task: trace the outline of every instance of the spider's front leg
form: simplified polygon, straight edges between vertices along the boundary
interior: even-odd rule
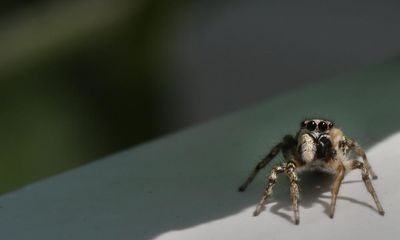
[[[292,205],[294,213],[294,218],[295,224],[299,224],[299,211],[298,206],[299,194],[298,179],[297,175],[295,171],[296,170],[296,166],[294,163],[290,162],[289,162],[286,168],[286,171],[285,171],[289,179],[290,183],[290,192],[292,201]]]
[[[286,169],[286,164],[283,164],[279,166],[276,166],[272,169],[270,174],[268,178],[267,178],[265,190],[262,198],[253,214],[255,216],[259,215],[259,213],[263,210],[265,203],[271,194],[272,193],[272,189],[276,182],[278,174],[283,173]]]
[[[337,197],[341,184],[345,174],[345,167],[340,163],[336,168],[336,174],[334,182],[332,187],[331,194],[330,216],[332,219],[334,216],[335,209]]]
[[[278,174],[285,172],[288,177],[290,181],[290,192],[292,201],[292,205],[294,213],[294,220],[295,224],[299,224],[299,212],[298,205],[299,195],[298,178],[295,171],[296,170],[296,166],[293,162],[289,162],[289,163],[274,167],[271,172],[271,173],[267,179],[266,187],[262,198],[253,214],[255,216],[259,215],[259,214],[263,209],[267,200],[271,194],[273,186],[275,185]]]
[[[376,193],[371,182],[369,169],[368,168],[366,163],[363,163],[356,160],[350,160],[346,161],[345,165],[341,164],[336,168],[336,177],[332,188],[331,207],[330,213],[330,217],[333,218],[335,210],[336,201],[337,195],[343,179],[344,177],[345,169],[350,170],[359,169],[361,170],[362,178],[368,191],[371,195],[372,196],[377,207],[379,213],[382,215],[385,213],[383,209]]]
[[[292,136],[290,135],[286,135],[283,140],[283,141],[274,146],[268,155],[267,155],[258,163],[244,183],[240,186],[238,190],[241,192],[245,190],[247,187],[253,180],[259,171],[265,167],[276,155],[278,155],[282,148],[293,145],[294,140]]]

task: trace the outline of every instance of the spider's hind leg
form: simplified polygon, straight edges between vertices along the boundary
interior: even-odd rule
[[[355,152],[358,156],[362,157],[364,164],[372,178],[373,179],[377,179],[377,176],[370,165],[364,150],[356,141],[348,137],[346,137],[346,145]]]

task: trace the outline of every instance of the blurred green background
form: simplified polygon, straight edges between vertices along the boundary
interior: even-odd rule
[[[153,52],[160,47],[159,30],[168,23],[168,14],[172,14],[171,4],[176,4],[180,1],[131,1],[120,0],[110,1],[60,1],[56,3],[49,1],[38,0],[34,1],[10,1],[2,3],[0,51],[0,180],[0,192],[6,192],[17,188],[29,182],[69,169],[146,140],[164,132],[162,120],[163,108],[162,98],[166,85],[162,77],[156,76],[158,62]]]
[[[315,0],[292,1],[288,0],[183,1],[139,0],[9,0],[0,2],[0,193],[11,191],[32,182],[78,166],[181,128],[201,122],[291,90],[312,84],[327,77],[379,62],[400,52],[400,30],[400,3],[393,1],[357,0],[353,1],[341,0],[326,2]]]

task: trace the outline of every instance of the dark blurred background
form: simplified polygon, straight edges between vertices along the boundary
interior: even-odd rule
[[[400,4],[396,1],[379,1],[365,0],[347,1],[289,0],[224,1],[94,0],[10,0],[0,2],[0,192],[7,192],[39,179],[67,170],[161,135],[207,120],[293,89],[308,85],[327,77],[381,61],[398,53],[400,49]]]

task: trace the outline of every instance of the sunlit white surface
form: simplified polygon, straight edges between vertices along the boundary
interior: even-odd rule
[[[327,211],[330,201],[330,192],[326,191],[320,195],[315,196],[315,201],[310,200],[311,196],[307,196],[307,200],[312,202],[306,206],[300,202],[300,223],[297,227],[291,220],[293,214],[290,207],[284,207],[273,213],[269,210],[277,204],[273,201],[267,205],[266,209],[257,217],[252,217],[255,205],[233,215],[181,230],[167,232],[156,237],[157,240],[202,239],[309,239],[338,239],[338,237],[345,239],[355,238],[360,239],[378,239],[383,237],[389,239],[397,235],[396,231],[400,220],[400,194],[398,190],[400,182],[399,172],[400,150],[400,133],[396,133],[370,148],[366,153],[379,178],[372,182],[386,212],[384,217],[378,214],[372,198],[366,190],[359,171],[353,171],[346,176],[340,190],[334,220],[328,217]],[[255,203],[260,199],[254,199]]]

